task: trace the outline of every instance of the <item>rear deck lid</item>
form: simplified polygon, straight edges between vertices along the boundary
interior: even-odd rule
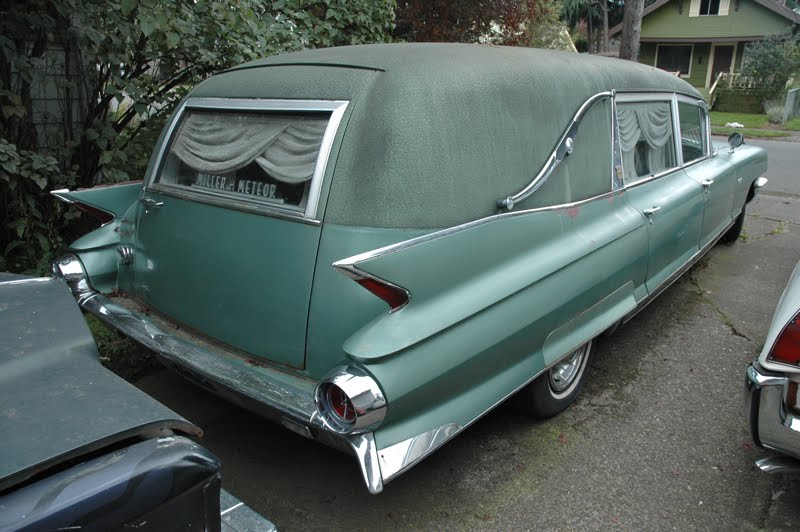
[[[264,100],[197,98],[188,100],[173,123],[152,180],[146,186],[138,221],[134,271],[134,298],[177,323],[246,355],[298,368],[304,365],[307,316],[320,233],[319,200],[331,147],[347,101]]]

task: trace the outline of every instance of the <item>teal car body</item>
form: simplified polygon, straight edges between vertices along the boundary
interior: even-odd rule
[[[632,62],[531,49],[449,44],[394,44],[311,50],[249,63],[211,77],[188,95],[164,130],[142,183],[56,194],[64,200],[106,211],[114,220],[72,244],[72,254],[54,264],[54,275],[65,279],[84,308],[160,354],[165,362],[198,382],[303,434],[355,453],[369,491],[374,493],[511,395],[521,390],[534,414],[550,416],[570,403],[580,388],[593,339],[631,318],[722,238],[738,238],[746,202],[754,196],[766,167],[766,153],[757,147],[712,147],[706,105],[696,90],[676,76]]]

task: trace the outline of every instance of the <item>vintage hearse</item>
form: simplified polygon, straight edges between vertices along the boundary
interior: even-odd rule
[[[628,61],[530,49],[454,44],[391,44],[322,49],[282,55],[224,71],[197,86],[179,106],[158,142],[143,182],[54,195],[105,217],[105,225],[71,244],[71,254],[54,263],[54,274],[68,282],[81,306],[156,352],[175,370],[303,435],[354,452],[368,488],[373,494],[511,395],[534,416],[552,416],[573,402],[582,385],[594,338],[630,319],[720,240],[735,242],[741,230],[745,206],[765,181],[766,153],[735,138],[729,146],[712,146],[706,105],[700,93],[676,76]]]

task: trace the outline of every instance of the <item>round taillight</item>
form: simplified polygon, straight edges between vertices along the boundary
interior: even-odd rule
[[[356,419],[356,412],[350,399],[344,391],[338,386],[333,384],[328,387],[326,395],[327,402],[333,414],[341,421],[348,424],[354,423]]]

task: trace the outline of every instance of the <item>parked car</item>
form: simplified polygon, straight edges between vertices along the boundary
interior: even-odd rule
[[[345,47],[291,53],[243,65],[211,77],[189,93],[165,128],[143,182],[55,195],[104,216],[106,224],[72,244],[72,253],[54,264],[54,275],[67,280],[82,307],[158,353],[167,364],[210,389],[278,421],[291,430],[355,453],[368,489],[374,494],[512,394],[534,416],[553,416],[574,401],[585,379],[593,338],[631,318],[720,240],[737,241],[747,204],[765,180],[766,152],[733,139],[730,146],[712,147],[707,110],[701,94],[678,77],[633,62],[532,49],[450,44],[398,44]]]
[[[0,530],[116,530],[129,527],[139,530],[275,530],[273,525],[221,489],[219,459],[186,436],[200,436],[200,429],[104,368],[100,360],[91,334],[66,285],[52,278],[34,278],[0,272],[0,432],[3,446],[0,455]]]
[[[758,359],[747,368],[745,383],[746,414],[753,440],[759,446],[777,451],[783,454],[759,459],[756,463],[765,472],[787,472],[800,473],[800,396],[797,389],[800,384],[800,262],[796,267],[779,301],[763,347]]]

